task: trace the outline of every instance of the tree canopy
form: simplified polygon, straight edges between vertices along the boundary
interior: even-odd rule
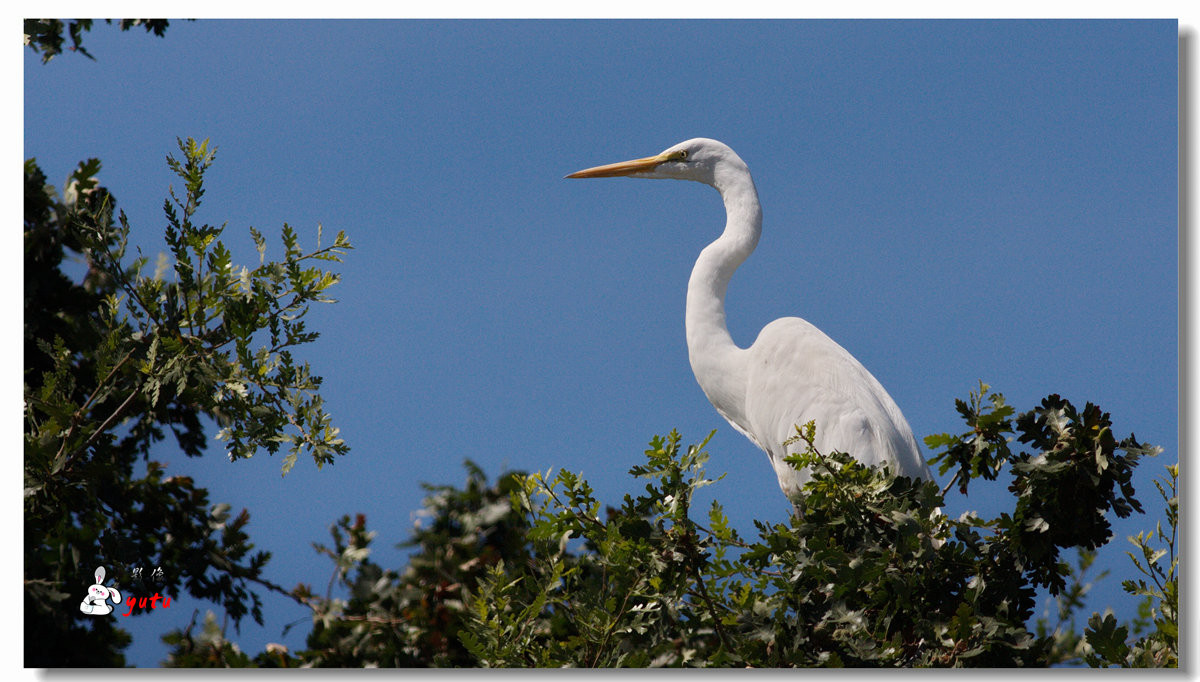
[[[1138,567],[1152,580],[1124,586],[1145,599],[1140,621],[1120,626],[1113,615],[1092,614],[1082,634],[1073,629],[1094,547],[1110,539],[1104,515],[1129,513],[1139,506],[1125,478],[1139,459],[1156,451],[1132,438],[1110,439],[1108,416],[1091,404],[1081,411],[1054,395],[1013,421],[1002,397],[982,390],[963,405],[968,421],[993,423],[978,449],[963,446],[980,434],[973,427],[961,436],[945,436],[944,464],[1012,466],[1011,509],[989,520],[970,514],[956,520],[941,515],[938,487],[865,467],[843,453],[819,453],[811,448],[812,423],[797,431],[810,447],[795,463],[813,467],[814,475],[789,524],[756,524],[757,538],[745,538],[731,527],[718,501],[705,511],[692,508],[695,491],[717,483],[705,474],[706,442],[685,446],[677,433],[652,440],[642,463],[629,471],[644,486],[615,505],[601,504],[586,481],[569,471],[503,474],[491,483],[479,467],[468,461],[466,486],[427,486],[424,521],[407,544],[416,550],[406,566],[394,571],[371,561],[372,534],[362,516],[342,518],[332,529],[334,546],[317,548],[334,563],[333,578],[346,597],[299,588],[295,594],[312,608],[314,626],[303,651],[246,654],[219,634],[211,620],[202,632],[174,631],[170,665],[595,667],[634,666],[806,667],[813,666],[1177,666],[1176,465],[1158,482],[1170,528],[1136,538]],[[1064,505],[1043,503],[1032,493],[1076,489],[1084,479],[1093,490]],[[1058,623],[1033,618],[1038,586],[1056,597]],[[1057,527],[1062,514],[1094,498],[1103,501],[1065,529]],[[1001,455],[1010,433],[1040,449]],[[1061,555],[1078,549],[1077,567]],[[979,475],[966,473],[960,491]]]
[[[203,175],[216,156],[207,143],[188,139],[168,161],[184,186],[165,201],[167,256],[160,257],[154,273],[146,274],[147,256],[126,257],[129,224],[110,193],[96,182],[99,160],[82,161],[59,195],[32,158],[25,163],[24,474],[26,664],[32,666],[119,665],[128,637],[106,619],[88,619],[69,604],[89,584],[96,565],[109,566],[110,576],[127,586],[136,583],[135,567],[172,567],[161,583],[148,586],[168,598],[185,593],[217,603],[235,623],[247,615],[260,621],[262,600],[251,584],[281,591],[262,576],[268,554],[254,551],[245,532],[249,512],[233,513],[228,504],[210,505],[207,491],[188,477],[169,475],[162,464],[148,459],[150,447],[171,432],[184,455],[201,457],[208,445],[202,424],[216,422],[230,460],[283,449],[285,474],[301,454],[312,456],[318,467],[349,450],[326,414],[318,390],[322,380],[292,350],[317,338],[302,319],[311,304],[330,301],[325,292],[339,277],[312,264],[339,260],[351,245],[341,233],[329,244],[304,252],[292,227],[283,226],[283,260],[268,261],[266,238],[252,229],[261,260],[257,267],[235,266],[219,237],[224,229],[195,220],[204,192]],[[74,282],[63,269],[69,252],[87,263],[82,281]]]

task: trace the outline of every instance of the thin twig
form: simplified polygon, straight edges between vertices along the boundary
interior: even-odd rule
[[[73,421],[81,420],[84,414],[99,394],[101,389],[129,359],[130,360],[137,348],[132,348],[121,360],[116,363],[92,393],[85,401],[83,405],[77,410],[73,416]]]
[[[102,424],[97,428],[83,445],[71,451],[66,457],[66,459],[71,459],[92,445],[100,435],[107,431],[112,425],[115,419],[122,414],[131,403],[134,398],[140,393],[140,389],[131,392],[130,394]],[[56,456],[56,460],[62,453],[67,443],[64,438],[63,444]]]
[[[733,652],[734,650],[730,643],[722,625],[714,604],[707,591],[699,566],[699,552],[693,541],[694,536],[689,527],[684,536],[685,543],[692,560],[692,567],[697,583],[700,595],[709,612],[710,616],[713,620],[714,627],[726,651]]]
[[[715,538],[719,537],[713,531],[698,523],[689,520],[690,523],[698,529],[706,533],[710,536]],[[736,539],[731,539],[727,540],[722,540],[722,541],[735,546],[743,548],[749,548],[752,546]]]
[[[622,614],[624,614],[626,606],[634,588],[631,586],[630,590],[626,593],[621,605],[617,610],[616,614],[606,631],[590,667],[597,667],[601,656],[616,626],[620,621]]]
[[[959,469],[955,474],[947,485],[941,490],[940,495],[944,498],[949,489],[958,481],[963,469]]]

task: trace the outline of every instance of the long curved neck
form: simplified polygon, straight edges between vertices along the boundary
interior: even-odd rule
[[[733,342],[726,324],[724,301],[728,284],[734,272],[755,249],[761,232],[762,215],[756,189],[747,171],[719,179],[712,184],[722,195],[728,219],[723,234],[703,249],[696,262],[688,284],[685,323],[690,362],[698,382],[712,403],[724,417],[744,429],[745,380],[744,351]]]

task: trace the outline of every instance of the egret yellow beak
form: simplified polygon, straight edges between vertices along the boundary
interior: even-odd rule
[[[660,164],[675,158],[672,154],[664,153],[656,156],[637,159],[599,166],[578,171],[564,177],[569,178],[587,178],[628,176],[640,172],[651,171]]]

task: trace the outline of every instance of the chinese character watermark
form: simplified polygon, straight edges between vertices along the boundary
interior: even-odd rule
[[[114,609],[113,604],[119,604],[124,600],[121,592],[114,586],[110,587],[103,584],[106,573],[105,568],[101,566],[95,570],[95,584],[89,587],[88,594],[83,600],[80,607],[81,613],[99,616],[111,614]],[[172,598],[163,596],[156,589],[152,597],[131,595],[125,600],[128,610],[121,616],[128,616],[132,614],[135,607],[141,609],[170,608]],[[136,566],[129,573],[135,583],[145,588],[161,586],[165,583],[165,575],[161,567],[154,567],[149,580],[145,580],[142,566]],[[111,598],[112,604],[108,603]]]

